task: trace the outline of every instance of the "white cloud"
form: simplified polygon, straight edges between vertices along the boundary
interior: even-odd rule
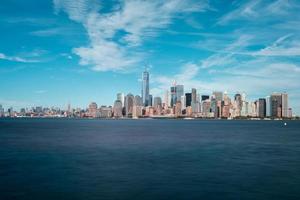
[[[285,0],[277,0],[270,3],[268,1],[258,0],[252,0],[248,1],[240,1],[241,4],[238,5],[237,8],[224,15],[218,20],[217,25],[226,25],[230,22],[237,20],[247,20],[252,21],[256,23],[261,23],[269,20],[280,19],[280,17],[293,17],[293,14],[299,12],[299,2],[292,0],[287,1]]]
[[[253,53],[253,55],[266,56],[299,56],[300,54],[300,41],[291,39],[292,35],[293,34],[288,34],[276,40],[272,45],[262,49],[257,52]]]
[[[140,0],[126,0],[122,1],[109,12],[101,12],[100,7],[95,1],[88,1],[54,0],[54,4],[55,12],[58,13],[62,10],[66,12],[71,20],[82,23],[86,30],[90,41],[90,46],[75,48],[74,51],[81,59],[80,63],[84,65],[92,65],[94,70],[101,71],[114,71],[123,70],[129,67],[132,67],[138,63],[140,54],[136,51],[135,47],[141,45],[146,38],[157,36],[159,30],[163,29],[170,25],[175,17],[179,14],[181,15],[192,12],[201,12],[207,8],[207,1],[196,2],[189,0],[186,1],[176,0],[165,1],[161,0],[146,1]]]
[[[39,62],[38,60],[33,60],[24,58],[17,56],[8,56],[2,53],[0,53],[0,60],[3,59],[1,60],[6,60],[16,62],[28,63],[32,63]]]

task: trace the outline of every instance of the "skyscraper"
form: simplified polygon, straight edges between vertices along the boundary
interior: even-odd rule
[[[195,88],[192,88],[192,103],[196,103],[197,101],[197,92]]]
[[[114,103],[113,110],[113,115],[115,118],[119,118],[123,116],[122,113],[122,106],[123,108],[122,103],[120,100],[116,100]]]
[[[213,92],[214,97],[215,96],[216,101],[222,101],[223,99],[223,93],[221,92],[215,91],[216,92]]]
[[[282,117],[288,117],[288,94],[286,93],[282,93]]]
[[[257,105],[258,109],[258,117],[262,118],[266,117],[266,99],[262,98],[261,97],[258,101],[258,107]]]
[[[273,93],[271,96],[271,117],[277,117],[281,118],[282,116],[282,95],[279,93]]]
[[[4,110],[1,104],[0,105],[0,117],[3,117],[4,115]]]
[[[151,95],[149,95],[148,106],[152,106],[153,104],[153,96]]]
[[[176,85],[176,99],[177,101],[181,101],[181,96],[185,95],[184,94],[184,86],[182,85]],[[182,101],[181,103],[183,103]]]
[[[170,89],[171,93],[171,104],[170,102],[171,106],[172,107],[176,104],[177,100],[176,90],[176,86],[172,86]]]
[[[117,100],[118,100],[122,103],[122,107],[124,107],[124,99],[125,101],[124,93],[118,93],[117,96]]]
[[[201,100],[202,102],[209,99],[210,98],[209,95],[201,95]]]
[[[134,105],[137,106],[142,106],[143,105],[142,98],[138,95],[137,94],[134,98]]]
[[[169,91],[167,90],[165,91],[164,100],[164,108],[167,109],[169,105]]]
[[[149,104],[149,73],[146,69],[143,73],[142,78],[142,98],[143,104],[144,106],[148,106]]]
[[[128,117],[132,117],[133,108],[134,102],[134,97],[130,92],[125,98],[125,108],[126,116]]]
[[[186,93],[185,96],[186,104],[185,105],[186,107],[191,106],[192,96],[192,94],[190,93]]]
[[[270,96],[267,96],[266,99],[266,116],[269,117],[271,116],[271,101]]]

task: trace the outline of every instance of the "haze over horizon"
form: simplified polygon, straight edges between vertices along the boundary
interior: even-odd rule
[[[300,112],[300,7],[300,1],[275,0],[231,1],[227,3],[214,0],[171,0],[167,1],[159,0],[146,1],[140,0],[115,0],[111,1],[97,0],[46,0],[42,1],[32,0],[23,1],[17,0],[3,0],[0,6],[0,73],[1,77],[0,92],[0,104],[17,108],[35,106],[55,106],[66,107],[69,101],[75,107],[85,108],[92,100],[101,105],[112,105],[118,92],[141,94],[141,76],[146,64],[150,69],[150,94],[163,97],[164,91],[170,87],[173,81],[184,85],[186,92],[195,87],[202,94],[210,94],[214,91],[227,91],[231,95],[237,92],[246,92],[248,99],[255,99],[269,95],[273,92],[287,92],[289,96],[289,105],[298,116]]]

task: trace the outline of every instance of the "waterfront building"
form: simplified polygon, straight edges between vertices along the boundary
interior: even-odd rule
[[[113,110],[113,115],[115,118],[119,118],[123,116],[122,112],[123,106],[121,101],[120,100],[116,100],[114,103]]]
[[[208,99],[207,99],[203,101],[202,104],[202,113],[203,117],[208,117],[210,112],[211,104],[210,100]]]
[[[182,85],[176,85],[176,101],[181,101],[181,98],[184,94],[184,86]]]
[[[261,97],[258,101],[258,107],[257,105],[258,111],[258,117],[263,118],[267,117],[266,116],[266,99],[262,98]]]
[[[267,96],[266,99],[266,117],[270,117],[271,115],[271,101],[270,96]]]
[[[223,93],[218,91],[214,91],[213,94],[217,102],[218,101],[222,101],[223,99]]]
[[[282,116],[283,118],[287,118],[288,116],[288,94],[286,93],[282,93]]]
[[[182,114],[181,105],[182,107],[181,103],[182,105],[181,101],[177,101],[176,103],[175,110],[175,115],[176,117],[180,117]]]
[[[122,107],[124,107],[124,103],[125,99],[124,93],[118,93],[117,96],[117,100],[118,100],[122,103]]]
[[[97,104],[95,102],[91,102],[89,105],[88,112],[88,116],[91,117],[96,118],[97,116]]]
[[[4,109],[0,103],[0,117],[4,117]]]
[[[230,106],[229,105],[225,105],[225,102],[222,103],[224,103],[222,107],[222,117],[225,118],[229,118],[230,116]]]
[[[289,108],[288,111],[288,118],[292,118],[293,116],[292,112],[292,108]]]
[[[210,99],[210,96],[208,95],[201,95],[201,102],[205,101],[206,100]]]
[[[191,106],[192,96],[192,94],[190,93],[186,93],[185,96],[185,107],[187,107]]]
[[[170,91],[166,90],[164,96],[164,103],[163,101],[164,105],[164,109],[168,109],[169,105],[170,105],[169,98],[169,92]]]
[[[101,106],[99,110],[99,117],[102,118],[111,118],[112,116],[112,107],[110,106]]]
[[[237,117],[241,116],[241,112],[243,104],[242,95],[238,93],[237,94],[236,93],[234,97],[235,103],[235,117]]]
[[[171,99],[170,106],[172,107],[176,104],[177,100],[176,90],[176,86],[172,86],[170,89],[171,95]]]
[[[282,116],[282,95],[279,93],[275,93],[271,94],[271,117],[276,118],[281,118]]]
[[[134,105],[137,106],[142,106],[143,104],[142,98],[138,95],[137,94],[134,98]]]
[[[134,96],[130,93],[126,95],[125,100],[125,113],[126,117],[132,117],[133,108],[134,102]]]
[[[192,88],[192,101],[190,102],[195,103],[197,102],[197,90],[194,88]]]
[[[186,97],[187,96],[183,95],[181,97],[181,108],[183,111],[186,107]]]
[[[149,72],[146,70],[145,70],[142,75],[142,97],[143,105],[146,106],[144,107],[149,106]]]
[[[132,116],[134,118],[138,118],[142,116],[143,112],[143,106],[134,105],[133,107]]]
[[[151,95],[149,95],[149,102],[148,106],[153,106],[153,96]]]

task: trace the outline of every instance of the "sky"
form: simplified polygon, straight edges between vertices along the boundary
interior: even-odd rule
[[[150,73],[150,94],[163,97],[165,90],[169,88],[174,81],[185,86],[185,92],[189,92],[191,88],[196,88],[200,94],[210,94],[214,91],[227,91],[230,96],[238,92],[245,92],[249,101],[269,95],[273,92],[288,92],[290,106],[296,114],[300,115],[300,0],[253,0],[249,1],[189,0],[147,0],[75,0],[1,0],[0,9],[0,103],[5,107],[12,106],[16,108],[36,106],[54,106],[66,108],[68,103],[73,107],[85,107],[94,100],[99,105],[112,105],[118,92],[141,94],[141,75],[146,66]]]

